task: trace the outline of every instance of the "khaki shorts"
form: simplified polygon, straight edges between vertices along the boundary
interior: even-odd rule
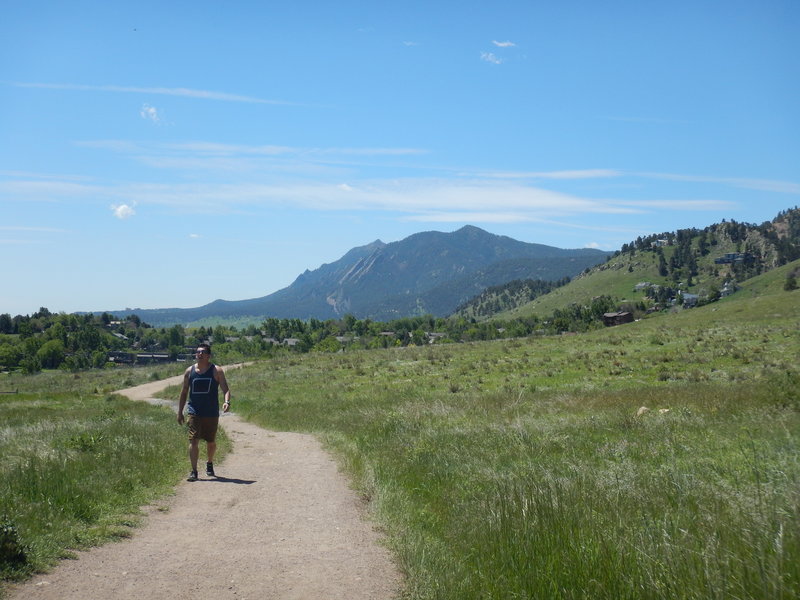
[[[219,417],[199,417],[195,415],[188,415],[188,420],[189,440],[197,440],[202,439],[208,442],[214,442],[218,427]]]

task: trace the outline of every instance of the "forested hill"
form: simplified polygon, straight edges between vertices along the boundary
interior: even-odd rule
[[[496,317],[505,318],[533,315],[545,316],[565,307],[590,305],[593,298],[608,296],[620,308],[641,312],[681,304],[684,298],[702,304],[735,292],[741,282],[800,258],[800,209],[794,208],[780,212],[773,220],[758,225],[727,220],[700,229],[693,228],[644,236],[625,244],[606,263],[587,269],[567,284],[543,294],[531,292],[517,281],[494,289],[459,308],[457,315],[481,319]]]
[[[473,226],[466,226],[452,233],[422,232],[396,242],[386,244],[378,240],[368,245],[355,248],[338,260],[302,274],[288,287],[264,297],[239,301],[219,300],[194,309],[120,310],[107,311],[123,316],[134,312],[149,323],[160,326],[176,323],[188,324],[210,317],[237,319],[241,317],[319,319],[337,318],[346,314],[383,321],[421,314],[447,316],[459,305],[491,286],[518,279],[555,280],[575,276],[586,268],[605,261],[609,253],[593,249],[562,249],[544,245],[521,242],[508,237],[495,235]]]

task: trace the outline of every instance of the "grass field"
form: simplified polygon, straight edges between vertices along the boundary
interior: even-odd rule
[[[270,429],[314,432],[327,444],[367,502],[407,577],[407,599],[561,598],[759,598],[800,598],[800,292],[781,292],[779,275],[759,279],[731,300],[583,335],[326,354],[286,355],[229,374],[238,413]],[[128,533],[141,505],[166,492],[185,474],[185,438],[167,409],[131,403],[109,393],[116,389],[173,374],[136,370],[80,374],[51,373],[0,380],[20,393],[0,397],[4,417],[0,438],[0,514],[4,520],[0,547],[8,559],[15,547],[27,555],[19,569],[6,559],[6,577],[45,567],[70,549]]]
[[[776,294],[713,306],[578,336],[282,358],[236,373],[237,410],[268,428],[314,432],[335,452],[372,508],[407,576],[409,598],[796,598],[800,596],[800,390],[800,295]],[[651,410],[637,417],[642,405]]]
[[[48,372],[28,376],[16,375],[0,377],[0,391],[17,393],[0,395],[0,408],[3,418],[0,428],[0,576],[5,579],[23,578],[35,571],[47,569],[71,551],[129,535],[140,519],[142,506],[170,493],[188,469],[186,433],[175,421],[174,414],[167,408],[132,402],[111,391],[177,374],[186,367],[128,368],[80,373]],[[221,439],[221,452],[228,444]]]

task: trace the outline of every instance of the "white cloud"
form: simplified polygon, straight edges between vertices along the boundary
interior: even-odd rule
[[[516,44],[510,41],[506,41],[502,42],[494,40],[492,42],[495,46],[503,48],[511,47],[515,47],[517,45]]]
[[[741,178],[731,178],[707,176],[701,176],[659,173],[630,173],[630,175],[635,175],[650,178],[678,181],[694,182],[729,185],[731,186],[762,191],[793,194],[800,194],[800,184],[793,182],[777,180],[772,180]]]
[[[614,202],[621,206],[637,207],[644,209],[655,209],[659,210],[670,209],[677,211],[697,210],[702,211],[725,210],[733,209],[736,205],[735,203],[728,201],[709,199],[693,199],[687,200],[666,199],[662,200],[622,200]]]
[[[606,116],[602,119],[621,122],[638,123],[667,124],[667,125],[676,124],[691,124],[691,121],[675,119],[670,119],[647,117],[636,117],[614,116]]]
[[[118,153],[129,159],[159,170],[172,170],[195,171],[202,174],[249,173],[261,178],[280,173],[298,176],[348,179],[352,171],[352,167],[377,162],[428,154],[426,149],[402,147],[294,147],[271,145],[228,144],[202,141],[175,143],[137,142],[114,140],[88,140],[76,142],[77,146]]]
[[[492,64],[498,64],[496,65],[502,64],[503,60],[497,57],[494,53],[488,52],[481,52],[481,60],[488,62]]]
[[[507,222],[591,215],[653,214],[658,212],[711,211],[731,210],[738,205],[730,201],[711,199],[642,199],[592,198],[546,189],[518,180],[474,177],[467,179],[432,178],[364,179],[353,182],[314,180],[303,177],[280,182],[244,181],[163,184],[155,183],[109,183],[82,187],[69,182],[13,181],[0,183],[0,198],[5,193],[21,200],[57,202],[66,198],[82,197],[88,201],[113,198],[116,202],[110,207],[115,217],[122,219],[133,217],[138,202],[171,207],[179,211],[238,212],[255,207],[267,208],[282,207],[326,211],[358,210],[400,213],[421,220],[463,220],[466,213],[478,215],[485,222]],[[581,174],[605,175],[602,170],[553,172],[580,178]]]
[[[143,119],[151,121],[155,123],[160,123],[161,121],[158,111],[155,107],[146,103],[141,106],[140,115]]]
[[[403,44],[404,45],[408,47],[413,47],[419,45],[415,42],[411,41],[404,41]]]
[[[189,233],[189,238],[194,239],[200,239],[202,236],[200,234],[192,233],[190,235]]]
[[[111,205],[111,209],[113,212],[115,217],[122,220],[129,218],[135,215],[135,210],[130,206],[126,204],[122,204],[120,205]]]
[[[0,231],[13,231],[32,232],[55,233],[62,233],[67,230],[61,229],[52,228],[44,227],[36,227],[14,226],[0,226]]]
[[[153,143],[138,143],[121,140],[91,140],[76,142],[77,146],[139,154],[151,152],[180,152],[208,156],[234,156],[238,155],[271,156],[300,155],[306,158],[310,157],[338,155],[356,156],[395,156],[418,155],[429,153],[426,149],[397,147],[334,147],[324,148],[263,145],[226,144],[214,142],[192,142],[163,144]]]
[[[14,82],[10,84],[16,87],[81,91],[91,91],[164,95],[223,101],[283,105],[298,105],[291,102],[264,99],[222,92],[181,88],[147,87],[104,85],[62,84]]]
[[[464,222],[473,223],[514,223],[539,221],[530,215],[515,213],[477,212],[447,212],[427,213],[407,216],[400,220],[415,222],[454,223],[460,223]]]
[[[601,245],[596,242],[588,242],[590,243],[586,243],[585,247],[588,248],[599,249]]]
[[[583,170],[572,170],[541,172],[528,172],[524,171],[516,172],[513,171],[509,172],[500,171],[492,172],[482,172],[476,175],[482,177],[498,179],[539,179],[572,180],[602,178],[611,178],[623,176],[623,172],[612,169],[585,169]]]

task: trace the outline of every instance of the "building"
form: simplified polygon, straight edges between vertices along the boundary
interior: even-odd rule
[[[715,264],[737,264],[751,262],[756,258],[750,253],[734,252],[732,253],[727,253],[720,257],[714,259]]]
[[[696,307],[699,301],[699,295],[687,293],[684,292],[681,294],[683,302],[683,308],[689,308]]]
[[[604,313],[603,318],[604,324],[607,326],[614,326],[635,321],[632,313],[625,311],[618,312]]]

